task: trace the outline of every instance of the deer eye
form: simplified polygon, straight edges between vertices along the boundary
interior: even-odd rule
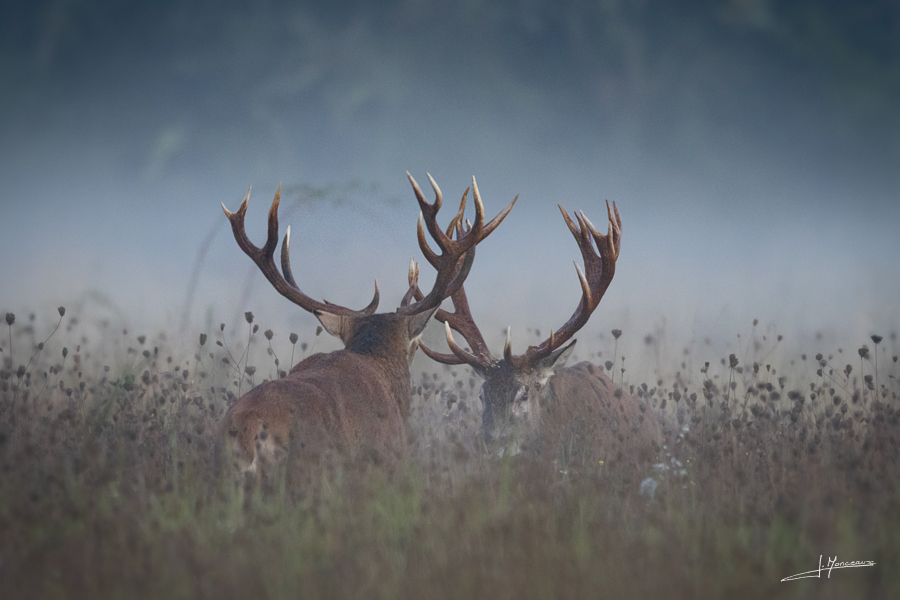
[[[517,391],[514,398],[514,403],[524,402],[528,400],[528,390],[529,392],[528,386],[521,386]]]

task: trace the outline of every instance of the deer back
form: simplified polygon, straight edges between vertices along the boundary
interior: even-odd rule
[[[297,459],[298,464],[313,464],[332,453],[354,457],[362,453],[398,457],[406,443],[406,420],[409,413],[410,393],[409,374],[406,349],[411,339],[403,322],[410,318],[388,314],[379,314],[363,318],[356,335],[350,338],[348,348],[326,354],[314,354],[295,365],[285,378],[263,383],[240,398],[226,413],[224,426],[240,470],[255,472],[259,463],[268,464],[279,461],[286,453]]]
[[[629,394],[609,378],[601,368],[589,362],[582,362],[573,366],[557,369],[542,390],[539,404],[540,442],[543,446],[551,444],[567,452],[579,451],[597,460],[640,460],[652,457],[661,441],[661,431],[658,421],[640,400]]]

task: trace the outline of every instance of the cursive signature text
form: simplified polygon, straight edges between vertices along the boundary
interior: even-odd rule
[[[780,580],[783,582],[806,578],[821,578],[823,572],[827,572],[827,577],[830,578],[832,569],[863,567],[870,567],[876,564],[874,561],[838,561],[837,556],[827,558],[827,564],[823,566],[822,560],[824,556],[820,555],[819,564],[818,568],[814,570],[790,576]]]

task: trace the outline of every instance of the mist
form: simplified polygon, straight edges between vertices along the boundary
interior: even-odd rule
[[[318,3],[164,2],[143,6],[110,1],[13,2],[0,20],[0,203],[0,311],[55,316],[55,306],[66,305],[84,321],[107,320],[140,328],[177,329],[189,337],[252,310],[263,327],[314,330],[317,321],[276,294],[234,242],[219,204],[235,210],[252,185],[246,231],[258,245],[265,239],[265,214],[279,184],[282,188],[281,228],[292,228],[292,260],[299,285],[310,295],[357,309],[367,304],[377,279],[384,310],[393,310],[405,290],[408,259],[422,260],[414,237],[418,210],[405,173],[409,171],[426,191],[429,172],[445,193],[444,223],[475,175],[489,217],[520,196],[508,220],[480,246],[467,287],[476,318],[494,348],[509,325],[517,351],[569,317],[581,295],[573,264],[581,256],[555,205],[582,211],[603,231],[607,199],[621,210],[624,234],[614,282],[581,337],[595,340],[617,327],[626,332],[621,343],[638,347],[649,336],[667,335],[674,346],[731,340],[759,319],[760,329],[798,340],[862,343],[871,333],[892,334],[900,325],[900,10],[893,2],[616,2]]]

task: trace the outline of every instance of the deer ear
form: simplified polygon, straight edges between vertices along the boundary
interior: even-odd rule
[[[412,315],[408,318],[407,323],[409,339],[412,340],[417,337],[423,332],[429,321],[438,309],[438,306],[428,311],[426,311]]]
[[[407,352],[408,365],[411,366],[419,346],[419,338],[413,338],[409,344]]]
[[[323,327],[329,334],[342,340],[346,346],[354,331],[356,322],[355,317],[339,315],[332,313],[316,310],[312,312],[317,318]]]
[[[540,361],[537,368],[542,372],[542,383],[551,376],[555,370],[563,367],[574,349],[575,344],[578,340],[573,340],[572,342],[554,351],[548,356]]]

